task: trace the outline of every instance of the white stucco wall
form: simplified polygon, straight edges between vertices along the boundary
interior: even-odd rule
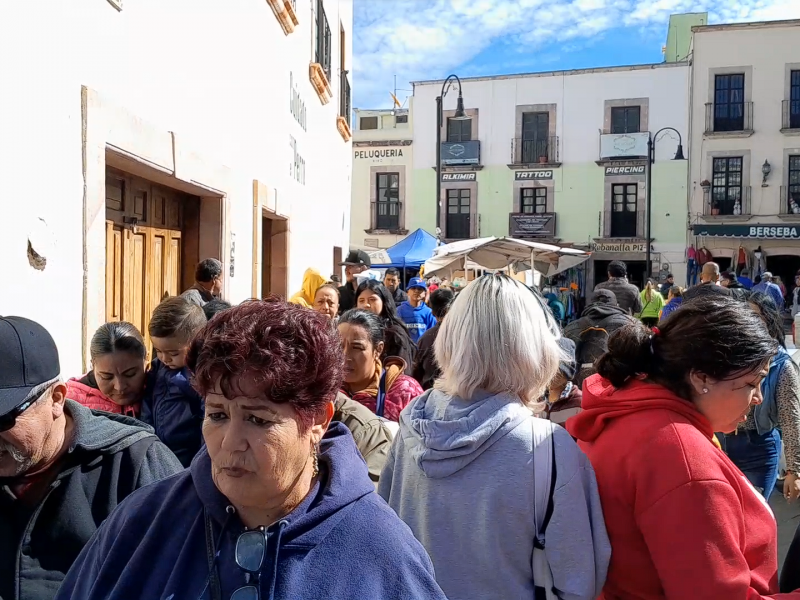
[[[331,271],[334,245],[348,250],[352,150],[335,128],[339,104],[339,23],[346,34],[345,65],[352,65],[352,0],[323,0],[331,30],[333,99],[324,107],[310,85],[308,73],[314,50],[312,0],[297,0],[299,24],[291,35],[285,35],[266,1],[219,2],[214,0],[125,0],[120,13],[106,0],[6,0],[0,7],[0,77],[4,94],[0,116],[0,172],[6,189],[0,205],[0,250],[6,265],[0,314],[18,314],[40,321],[52,332],[60,349],[63,374],[71,376],[81,371],[82,316],[84,266],[81,86],[86,86],[166,134],[174,131],[184,147],[203,156],[205,163],[227,167],[232,177],[229,194],[229,230],[236,235],[236,275],[227,282],[227,296],[235,303],[251,296],[253,179],[261,181],[277,193],[278,203],[290,207],[289,290],[298,290],[304,269],[312,265],[327,274]],[[291,72],[308,111],[308,127],[304,133],[289,111],[289,77]],[[290,178],[290,134],[294,136],[307,166],[305,187]],[[28,230],[48,253],[45,271],[36,271],[27,263],[27,241]],[[106,251],[102,246],[86,248],[90,257]]]
[[[515,135],[515,107],[519,105],[540,104],[557,104],[557,131],[560,147],[560,158],[563,164],[595,162],[599,157],[599,134],[603,126],[605,100],[630,98],[649,98],[649,129],[654,132],[667,125],[679,129],[686,140],[688,125],[688,68],[684,63],[644,68],[621,67],[588,71],[572,71],[548,74],[463,79],[463,96],[466,109],[478,109],[482,164],[488,166],[509,164],[511,154],[511,142]],[[435,163],[435,98],[440,94],[442,85],[441,81],[414,84],[415,168],[431,168]],[[444,97],[444,110],[455,110],[457,98],[457,86]],[[676,150],[666,145],[657,148],[657,160],[670,159]]]

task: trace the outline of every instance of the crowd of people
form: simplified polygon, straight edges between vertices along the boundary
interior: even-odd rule
[[[780,477],[787,502],[800,497],[800,375],[785,346],[782,313],[785,292],[767,272],[755,283],[705,263],[699,285],[683,290],[670,277],[639,289],[628,281],[625,263],[613,261],[579,318],[562,327],[538,290],[504,274],[484,274],[460,290],[403,274],[391,268],[375,279],[368,254],[355,250],[346,258],[344,285],[309,268],[299,291],[286,301],[276,296],[232,306],[221,298],[222,264],[210,258],[197,265],[195,284],[180,296],[162,299],[144,332],[125,322],[104,323],[90,339],[90,371],[65,380],[53,338],[40,324],[22,317],[0,317],[0,600],[144,598],[234,600],[343,598],[484,600],[490,598],[585,599],[800,598],[800,534],[790,550],[779,582],[775,519],[767,502]]]

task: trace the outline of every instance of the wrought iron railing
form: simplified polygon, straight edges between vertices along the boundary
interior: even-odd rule
[[[331,32],[325,12],[322,0],[317,0],[317,29],[316,52],[316,62],[321,65],[329,83],[331,80],[331,59],[332,55],[331,46]]]
[[[800,218],[800,185],[791,185],[789,186],[781,186],[780,191],[780,210],[779,214],[786,215],[798,215]]]
[[[512,164],[548,164],[557,163],[559,158],[559,140],[558,136],[547,136],[549,137],[519,138],[512,139],[512,155],[511,160]]]
[[[705,103],[705,133],[748,132],[753,131],[753,102],[745,102],[741,103],[725,104]]]
[[[704,188],[703,192],[704,196],[704,215],[709,216],[730,216],[751,215],[751,186],[743,186],[738,194],[734,190],[728,189],[728,194],[724,197],[719,197],[715,198],[711,187]]]
[[[348,71],[342,71],[340,78],[340,96],[339,115],[345,119],[348,127],[351,127],[351,89],[347,75],[348,75]]]
[[[782,100],[782,129],[786,130],[795,129],[800,129],[800,99],[794,100]]]

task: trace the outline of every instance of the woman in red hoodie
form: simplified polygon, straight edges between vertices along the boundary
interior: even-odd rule
[[[607,352],[596,363],[597,374],[584,381],[582,412],[567,422],[567,429],[579,442],[595,468],[606,525],[612,548],[611,562],[602,598],[606,600],[655,599],[752,600],[763,598],[800,599],[800,591],[778,595],[777,542],[776,522],[768,504],[716,444],[713,431],[730,432],[745,420],[752,404],[761,403],[761,382],[778,347],[758,315],[745,303],[726,297],[703,297],[685,304],[652,333],[636,322],[612,335]]]
[[[140,413],[140,403],[146,381],[146,348],[140,332],[133,324],[124,321],[106,323],[95,332],[90,344],[90,350],[92,369],[80,379],[70,379],[67,383],[67,397],[91,409],[137,417]]]

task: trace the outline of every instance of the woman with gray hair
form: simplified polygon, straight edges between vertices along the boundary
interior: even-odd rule
[[[533,597],[548,588],[546,596],[593,600],[599,595],[605,580],[610,554],[594,473],[588,460],[565,430],[533,415],[542,408],[539,399],[557,371],[561,357],[558,328],[540,297],[516,280],[503,275],[485,275],[466,287],[453,303],[433,348],[442,373],[433,388],[411,402],[400,415],[400,434],[396,436],[379,482],[379,493],[412,529],[432,558],[438,583],[450,600]],[[542,580],[536,552],[549,563],[548,583]]]

